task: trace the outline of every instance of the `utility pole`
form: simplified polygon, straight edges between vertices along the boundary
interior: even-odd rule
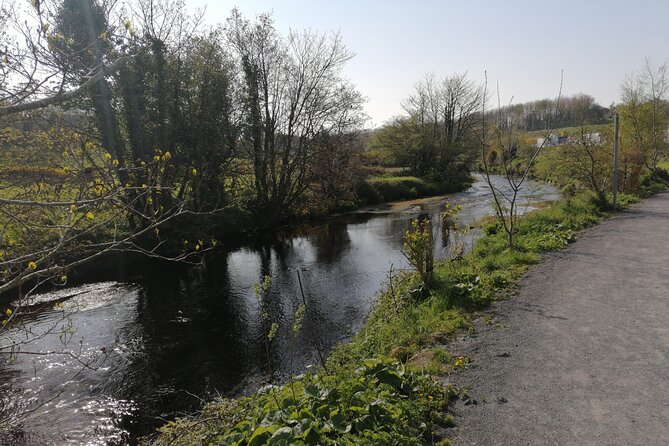
[[[614,116],[614,160],[613,183],[613,195],[612,204],[613,210],[616,210],[617,206],[618,180],[618,163],[619,141],[619,114],[617,111]]]

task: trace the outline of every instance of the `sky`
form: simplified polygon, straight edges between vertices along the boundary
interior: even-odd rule
[[[190,10],[206,7],[205,21],[211,25],[224,22],[235,5],[250,19],[259,13],[272,12],[277,29],[284,33],[294,30],[340,31],[347,48],[357,55],[345,67],[345,74],[368,100],[366,110],[370,117],[369,127],[379,126],[392,117],[402,114],[401,100],[410,94],[414,84],[429,73],[442,77],[466,72],[469,78],[482,83],[487,72],[489,88],[495,90],[498,84],[502,103],[521,103],[537,99],[557,97],[563,72],[563,96],[587,92],[605,107],[619,100],[620,85],[627,74],[640,70],[646,56],[656,65],[669,60],[669,0],[551,0],[441,0],[340,0],[336,1],[304,0],[185,0]]]

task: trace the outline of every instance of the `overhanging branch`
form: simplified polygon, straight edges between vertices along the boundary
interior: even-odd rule
[[[22,112],[34,110],[61,103],[79,96],[84,93],[97,82],[101,79],[115,72],[129,57],[125,56],[118,59],[108,66],[104,67],[88,78],[85,82],[75,89],[48,97],[33,101],[0,107],[0,118],[6,116]]]

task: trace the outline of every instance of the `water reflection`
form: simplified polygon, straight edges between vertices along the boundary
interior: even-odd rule
[[[253,389],[269,379],[270,361],[276,380],[304,370],[307,365],[318,363],[314,343],[327,349],[357,331],[371,308],[372,302],[391,265],[397,268],[407,267],[401,249],[403,235],[416,215],[433,219],[437,257],[447,256],[448,249],[439,224],[443,200],[434,200],[399,209],[388,207],[373,208],[336,218],[329,223],[287,234],[272,243],[220,252],[210,257],[203,268],[170,268],[148,273],[133,283],[100,283],[40,296],[43,301],[63,303],[56,307],[50,304],[25,322],[34,335],[56,325],[59,329],[30,344],[31,352],[72,351],[76,355],[18,355],[16,363],[0,369],[0,414],[11,417],[25,408],[36,408],[12,434],[0,434],[0,444],[128,444],[172,417],[198,409],[201,398]],[[465,226],[491,212],[488,190],[480,180],[469,190],[449,198],[463,205],[459,219]],[[297,275],[299,269],[308,303],[308,317],[315,329],[312,337],[306,325],[293,339],[290,329],[294,313],[302,301]],[[259,298],[252,290],[267,274],[273,278],[268,294]],[[268,323],[278,323],[278,333],[267,356],[266,343]],[[534,200],[557,199],[555,190],[543,185]],[[91,361],[91,368],[82,368],[81,360]],[[262,321],[262,312],[267,312],[270,320]],[[470,243],[476,234],[470,234],[465,242]],[[12,336],[31,336],[17,331]],[[62,332],[75,331],[64,338]]]

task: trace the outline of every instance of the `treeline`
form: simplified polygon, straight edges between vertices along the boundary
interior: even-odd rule
[[[81,118],[66,121],[82,135],[93,138],[102,153],[110,153],[119,182],[133,188],[149,183],[141,167],[166,156],[170,162],[160,170],[160,184],[177,192],[157,199],[175,201],[192,192],[190,206],[199,213],[230,207],[245,208],[261,226],[271,226],[316,209],[326,211],[354,198],[357,181],[358,133],[365,121],[362,95],[342,76],[342,69],[352,56],[338,33],[296,32],[280,34],[269,15],[261,15],[252,21],[235,9],[225,24],[207,30],[200,24],[202,16],[189,14],[182,1],[136,0],[125,6],[89,0],[62,0],[34,5],[33,23],[40,25],[30,37],[35,50],[29,59],[8,50],[5,58],[16,73],[28,73],[29,64],[47,69],[66,86],[76,87],[90,83],[86,93],[60,105],[60,109]],[[91,76],[102,67],[112,67],[104,76]],[[37,77],[24,80],[37,88],[42,85]],[[10,77],[6,75],[5,91],[12,86]],[[25,122],[25,114],[14,117]]]
[[[552,99],[543,99],[520,104],[503,107],[504,112],[513,116],[518,127],[526,131],[534,131],[579,126],[585,123],[592,125],[604,124],[610,121],[610,110],[598,104],[592,96],[582,93],[569,97],[564,97]]]

